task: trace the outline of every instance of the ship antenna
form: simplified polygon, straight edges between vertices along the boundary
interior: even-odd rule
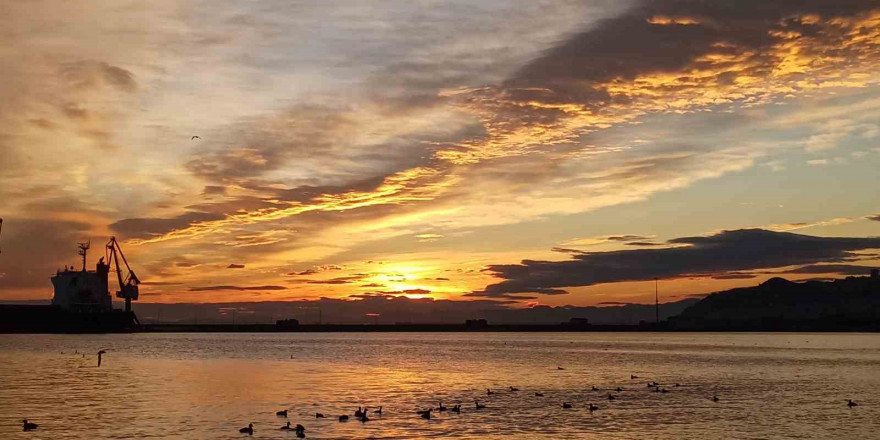
[[[86,242],[81,242],[77,243],[79,249],[78,254],[82,256],[83,263],[82,267],[83,267],[82,271],[86,271],[86,258],[87,252],[90,248],[90,241]]]

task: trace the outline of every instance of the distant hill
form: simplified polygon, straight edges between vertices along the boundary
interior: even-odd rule
[[[677,330],[758,331],[880,331],[880,278],[875,271],[870,277],[849,277],[828,282],[812,281],[797,283],[781,278],[773,278],[755,287],[734,289],[711,294],[669,320],[670,327]]]

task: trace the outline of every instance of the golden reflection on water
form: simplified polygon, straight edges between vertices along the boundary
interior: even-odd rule
[[[0,335],[0,438],[59,439],[116,438],[168,438],[191,439],[240,438],[238,428],[254,422],[254,438],[295,438],[294,434],[277,430],[288,420],[274,415],[276,410],[289,409],[289,421],[305,425],[307,438],[533,438],[538,435],[554,438],[826,438],[833,437],[869,438],[880,430],[880,335],[738,334],[252,334]],[[359,405],[375,408],[383,405],[383,416],[373,415],[368,423],[336,421],[338,414],[351,414]],[[438,413],[430,420],[421,419],[414,411],[438,406],[441,401],[447,407],[462,401],[462,414]],[[644,384],[652,379],[665,384],[670,393],[652,393]],[[41,425],[36,432],[21,433],[22,417]],[[111,348],[98,369],[95,354],[99,348]],[[625,388],[612,403],[604,397],[617,386]],[[862,403],[851,410],[844,403],[850,397]],[[474,410],[474,398],[489,406],[484,410]],[[591,402],[601,407],[593,414],[585,409]],[[572,402],[574,409],[561,409],[562,401]],[[499,392],[487,397],[487,387]],[[316,411],[328,418],[315,420]],[[593,384],[604,391],[589,391]],[[710,401],[718,393],[721,402]]]

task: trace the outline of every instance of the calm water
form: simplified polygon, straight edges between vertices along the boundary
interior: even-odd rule
[[[304,424],[308,438],[547,438],[667,439],[744,438],[880,438],[880,335],[776,334],[381,334],[178,334],[88,335],[0,335],[0,439],[178,438],[183,439],[245,438],[237,430],[253,421],[256,431],[253,438],[296,438],[294,434],[277,430],[287,420],[274,416],[275,411],[288,408],[291,422]],[[352,413],[359,405],[384,408],[383,414],[364,424],[355,420],[340,424],[335,416]],[[441,413],[430,421],[421,419],[414,411],[436,406],[440,400],[447,406],[463,401],[462,414]],[[607,392],[589,392],[591,385],[604,389],[624,387],[614,402],[606,400]],[[655,380],[669,385],[667,394],[649,392],[645,382]],[[41,425],[37,432],[21,432],[22,417]],[[98,369],[95,354],[101,348],[111,349]],[[852,410],[844,404],[849,397],[862,404]],[[591,401],[601,407],[593,415],[585,408]],[[474,410],[475,397],[489,408]],[[572,402],[573,409],[561,409],[562,401]],[[510,385],[520,388],[520,392],[504,392]],[[314,413],[324,413],[328,419],[315,420]],[[487,387],[503,393],[486,396]]]

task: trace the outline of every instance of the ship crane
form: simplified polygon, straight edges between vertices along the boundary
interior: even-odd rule
[[[125,312],[131,312],[131,300],[138,300],[139,285],[140,281],[128,263],[115,237],[111,237],[110,241],[106,244],[106,259],[108,265],[115,264],[117,277],[120,290],[116,292],[116,296],[125,300]],[[128,272],[124,279],[120,266],[121,259]]]

